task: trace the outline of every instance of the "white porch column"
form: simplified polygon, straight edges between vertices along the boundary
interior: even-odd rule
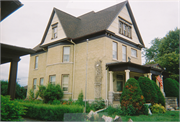
[[[126,82],[127,82],[127,81],[130,77],[129,72],[130,74],[130,70],[125,70],[125,74],[126,80],[125,78]]]
[[[145,77],[149,76],[146,74],[148,73],[144,74],[144,78]]]
[[[111,71],[109,71],[110,75],[110,92],[113,92],[113,72]]]
[[[110,77],[109,76],[110,80],[109,78],[110,84],[109,97],[109,104],[113,104],[113,72],[111,71],[109,71]]]
[[[152,73],[147,73],[149,79],[152,80]]]

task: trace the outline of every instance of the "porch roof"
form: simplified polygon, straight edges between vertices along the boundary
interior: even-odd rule
[[[158,75],[162,74],[163,70],[164,71],[163,69],[155,68],[151,66],[145,65],[141,65],[130,62],[113,62],[111,63],[106,63],[106,67],[109,68],[109,71],[119,71],[130,70],[130,72],[146,73],[152,73],[154,75]]]

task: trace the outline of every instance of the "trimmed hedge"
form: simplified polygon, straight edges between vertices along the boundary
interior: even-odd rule
[[[138,80],[139,84],[141,89],[146,102],[147,103],[151,103],[153,106],[154,103],[158,103],[158,98],[154,85],[153,85],[148,77],[140,77]]]
[[[143,106],[145,102],[144,97],[140,88],[139,84],[137,80],[133,78],[129,78],[131,79],[128,79],[124,86],[122,94],[120,100],[121,105],[122,109],[126,115],[134,115],[142,113],[143,109]]]
[[[51,121],[63,121],[64,115],[66,113],[82,113],[84,108],[82,106],[74,105],[57,105],[43,104],[39,104],[27,103],[21,102],[20,104],[28,109],[25,110],[27,111],[25,115],[27,117],[28,117],[40,120]]]
[[[160,89],[157,85],[155,81],[151,80],[151,81],[154,86],[155,87],[158,98],[158,104],[160,104],[164,106],[165,106],[165,99],[161,91],[160,90]]]
[[[25,114],[25,110],[23,109],[26,109],[22,106],[16,101],[10,100],[10,96],[5,96],[1,95],[1,121],[19,121],[23,118],[20,117]]]

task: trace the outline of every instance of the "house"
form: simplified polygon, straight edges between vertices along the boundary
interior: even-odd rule
[[[90,102],[95,100],[93,99],[102,97],[108,104],[113,104],[114,101],[119,101],[119,98],[122,93],[123,87],[126,81],[131,77],[138,79],[141,76],[146,76],[150,78],[160,75],[163,69],[155,68],[154,67],[141,65],[141,49],[145,47],[137,25],[128,1],[126,1],[97,12],[92,11],[81,16],[75,17],[55,8],[53,10],[41,42],[34,49],[37,53],[31,54],[30,63],[28,85],[28,90],[32,89],[37,90],[39,85],[46,85],[49,83],[60,84],[64,93],[63,99],[66,100],[70,98],[76,101],[82,89],[84,96],[86,92],[86,100],[90,101]]]

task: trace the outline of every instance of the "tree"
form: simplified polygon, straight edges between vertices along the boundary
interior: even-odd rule
[[[26,96],[27,91],[28,90],[24,89],[24,87],[21,87],[16,81],[16,86],[15,99],[24,99]],[[2,79],[1,84],[1,95],[8,95],[8,81],[3,81]]]
[[[146,60],[146,64],[153,64],[157,63],[161,65],[162,67],[166,68],[166,71],[173,74],[171,77],[172,78],[178,81],[179,81],[179,55],[180,57],[179,50],[179,37],[180,29],[177,28],[173,31],[169,31],[166,35],[166,36],[160,39],[159,38],[155,38],[155,39],[151,41],[151,47],[149,48],[145,48],[143,51],[143,55],[144,55]]]

